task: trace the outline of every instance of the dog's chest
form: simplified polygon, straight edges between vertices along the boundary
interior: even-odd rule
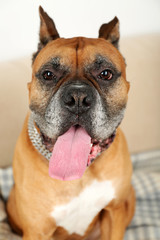
[[[95,180],[90,184],[92,185],[87,186],[79,195],[66,204],[61,205],[54,207],[54,209],[51,213],[52,217],[55,219],[57,226],[61,226],[67,230],[69,234],[76,233],[82,236],[85,232],[95,216],[114,198],[115,198],[115,190],[113,186],[111,181],[106,181],[100,182],[96,180]]]

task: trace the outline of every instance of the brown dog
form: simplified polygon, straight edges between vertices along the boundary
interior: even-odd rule
[[[118,127],[123,117],[127,101],[127,95],[129,88],[129,84],[126,80],[125,65],[124,59],[118,50],[119,31],[118,27],[119,23],[116,17],[109,23],[101,26],[98,39],[92,39],[81,37],[66,39],[60,38],[52,20],[40,7],[41,24],[40,29],[40,41],[37,52],[33,57],[33,68],[32,81],[28,84],[30,109],[25,121],[23,129],[16,146],[13,165],[15,184],[8,201],[7,208],[11,224],[16,231],[23,233],[23,240],[47,240],[51,239],[60,240],[93,240],[97,239],[106,240],[122,240],[127,226],[131,221],[134,211],[135,200],[134,193],[131,183],[132,167],[125,139],[121,131]]]

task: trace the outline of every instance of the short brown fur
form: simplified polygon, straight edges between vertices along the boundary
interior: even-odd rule
[[[82,178],[72,181],[62,181],[50,178],[48,174],[48,161],[34,147],[28,135],[28,120],[30,115],[30,111],[25,120],[22,131],[18,139],[14,155],[13,168],[15,185],[11,192],[7,206],[8,213],[11,224],[15,231],[23,233],[23,240],[50,240],[52,237],[56,240],[122,240],[124,235],[125,230],[134,215],[135,197],[133,188],[131,184],[132,166],[126,141],[122,131],[118,127],[115,139],[111,146],[98,157],[86,170]],[[32,80],[28,85],[29,93],[29,104],[34,108],[38,108],[43,112],[46,108],[50,100],[56,91],[65,83],[76,77],[85,81],[93,86],[99,94],[103,96],[109,107],[115,112],[127,103],[127,95],[129,88],[129,84],[126,80],[125,65],[123,58],[113,43],[118,41],[119,37],[119,32],[117,27],[119,23],[117,18],[107,25],[100,28],[100,39],[77,38],[65,39],[60,38],[53,22],[40,6],[41,29],[40,32],[40,43],[38,51],[34,56]],[[54,206],[66,204],[79,195],[85,188],[91,184],[94,179],[100,182],[107,180],[114,181],[114,185],[116,196],[113,200],[94,217],[83,236],[76,234],[69,235],[66,229],[56,225],[56,221],[50,214]],[[94,79],[89,77],[88,72],[89,67],[94,61],[97,53],[105,57],[111,62],[120,73],[120,75],[111,88],[104,88]],[[39,69],[54,57],[59,57],[61,64],[68,67],[68,75],[60,80],[51,90],[46,90],[40,83],[36,76]],[[96,238],[97,225],[100,236]]]

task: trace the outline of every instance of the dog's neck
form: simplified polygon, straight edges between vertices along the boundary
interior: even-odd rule
[[[30,140],[37,151],[49,161],[51,157],[52,153],[48,150],[47,150],[45,146],[42,142],[41,136],[40,135],[36,128],[34,123],[33,116],[34,115],[30,114],[28,122],[28,133]]]

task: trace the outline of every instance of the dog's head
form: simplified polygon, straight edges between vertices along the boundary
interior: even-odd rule
[[[129,84],[126,80],[125,65],[124,59],[118,50],[119,32],[119,20],[115,17],[111,22],[102,25],[99,31],[99,38],[92,39],[81,37],[76,37],[69,39],[60,38],[53,21],[41,8],[39,9],[41,22],[40,27],[40,42],[38,46],[38,50],[33,56],[33,66],[32,81],[28,84],[29,92],[30,109],[33,113],[35,122],[41,133],[45,146],[52,152],[53,146],[57,144],[54,148],[58,147],[63,149],[64,155],[67,155],[66,146],[73,148],[72,142],[74,141],[77,153],[69,152],[69,160],[75,154],[82,157],[77,145],[87,154],[88,163],[106,148],[113,137],[117,128],[122,120],[127,100],[127,95],[129,88]],[[83,145],[87,144],[92,144],[88,148]]]

